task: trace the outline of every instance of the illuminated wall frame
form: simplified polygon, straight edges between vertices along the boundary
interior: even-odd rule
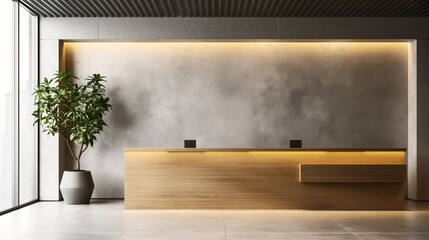
[[[107,88],[113,104],[121,106],[106,117],[109,126],[94,148],[88,150],[82,163],[84,168],[91,169],[96,182],[101,182],[94,193],[95,197],[122,196],[122,172],[112,170],[122,168],[120,148],[125,147],[181,147],[184,138],[197,138],[199,147],[265,147],[288,147],[289,138],[303,139],[305,148],[336,147],[401,147],[407,147],[407,76],[408,42],[400,41],[220,41],[104,42],[64,41],[62,55],[65,69],[74,71],[80,79],[96,71],[108,76]]]

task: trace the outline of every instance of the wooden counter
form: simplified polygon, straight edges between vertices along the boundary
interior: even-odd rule
[[[210,149],[206,148],[188,149],[144,149],[128,148],[124,150],[125,160],[125,207],[129,209],[301,209],[400,210],[404,208],[404,183],[406,179],[405,149],[298,149],[222,148]],[[300,182],[300,178],[305,180]]]

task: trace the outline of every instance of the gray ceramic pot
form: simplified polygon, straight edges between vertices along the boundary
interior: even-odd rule
[[[86,171],[80,170],[82,171],[65,171],[61,182],[60,187],[64,200],[66,204],[88,204],[90,201],[94,187],[93,179],[90,171]]]

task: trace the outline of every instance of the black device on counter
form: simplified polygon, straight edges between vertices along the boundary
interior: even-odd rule
[[[187,148],[196,148],[196,140],[184,140],[184,147]]]
[[[302,140],[290,140],[290,148],[302,148]]]

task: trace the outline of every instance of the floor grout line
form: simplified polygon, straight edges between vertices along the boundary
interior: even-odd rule
[[[356,237],[357,239],[362,240],[363,240],[362,238],[357,235],[356,234],[345,227],[328,216],[323,212],[319,211],[323,216],[332,222],[336,224],[342,228],[349,233]]]
[[[33,234],[38,232],[45,228],[46,228],[51,225],[53,225],[55,221],[60,221],[61,219],[62,218],[58,217],[56,218],[45,225],[40,227],[33,231],[18,239],[20,240],[24,239],[28,237]]]

